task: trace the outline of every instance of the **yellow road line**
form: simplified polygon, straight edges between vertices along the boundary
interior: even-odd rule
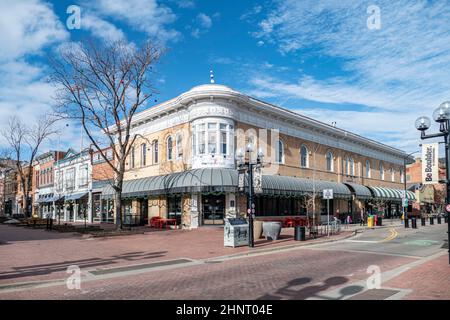
[[[391,228],[390,230],[389,228],[390,234],[390,235],[381,241],[379,242],[384,242],[393,240],[394,239],[398,236],[398,232],[393,228]]]

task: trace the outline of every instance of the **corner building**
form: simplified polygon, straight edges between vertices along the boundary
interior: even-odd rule
[[[128,158],[123,191],[124,214],[141,221],[157,216],[177,219],[182,228],[196,228],[203,225],[222,224],[225,217],[246,216],[247,208],[247,194],[239,191],[236,151],[251,142],[255,150],[262,149],[264,153],[262,173],[262,192],[256,195],[256,218],[306,216],[308,209],[308,198],[315,198],[315,213],[326,220],[326,203],[322,198],[322,189],[334,189],[334,198],[330,203],[330,214],[343,218],[350,214],[355,219],[376,209],[382,210],[387,217],[400,214],[404,174],[404,159],[407,155],[403,151],[312,119],[288,110],[251,97],[223,85],[209,84],[195,87],[175,98],[141,112],[134,116],[132,134],[138,136]],[[106,187],[101,194],[105,202],[112,198],[112,187]],[[408,191],[407,198],[414,201],[414,194]],[[256,159],[256,151],[249,155]]]

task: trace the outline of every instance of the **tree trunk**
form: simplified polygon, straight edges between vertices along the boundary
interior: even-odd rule
[[[121,197],[122,191],[115,190],[114,195],[114,209],[116,225],[116,229],[122,229],[122,208]]]

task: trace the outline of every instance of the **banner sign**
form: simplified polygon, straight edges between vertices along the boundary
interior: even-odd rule
[[[438,159],[438,149],[439,143],[432,143],[428,144],[422,144],[422,184],[437,184],[439,180]]]
[[[262,182],[262,172],[261,167],[258,167],[258,166],[254,168],[253,177],[253,184],[254,192],[255,194],[259,194],[263,193]]]

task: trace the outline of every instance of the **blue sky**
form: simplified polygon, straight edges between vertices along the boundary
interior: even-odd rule
[[[84,0],[56,1],[35,0],[13,1],[0,0],[0,126],[4,125],[9,115],[17,114],[30,123],[43,111],[50,108],[54,88],[44,80],[49,72],[45,56],[54,53],[64,43],[91,36],[98,41],[121,39],[136,43],[150,38],[166,46],[169,50],[158,66],[155,81],[159,102],[169,99],[197,85],[209,82],[209,70],[213,68],[216,81],[248,94],[328,123],[336,120],[337,126],[411,152],[418,149],[419,135],[414,128],[414,119],[423,114],[430,116],[440,103],[450,98],[450,2],[446,1],[313,1],[286,0],[282,1],[166,0],[88,1]],[[75,124],[71,124],[60,137],[62,146],[79,146],[80,131]],[[81,29],[69,30],[65,24],[69,16],[66,11],[70,5],[78,5],[81,10]],[[368,8],[375,4],[380,10],[380,29],[370,29],[366,23],[372,13]],[[49,141],[48,146],[55,147],[55,141]]]

